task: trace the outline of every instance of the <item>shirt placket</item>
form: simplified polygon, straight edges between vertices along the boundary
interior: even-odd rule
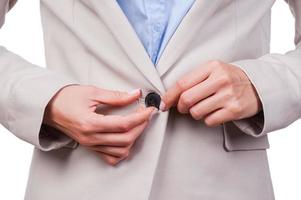
[[[150,57],[153,63],[157,63],[156,62],[161,45],[162,40],[164,36],[165,28],[166,30],[167,18],[167,14],[166,16],[167,9],[166,0],[147,0],[146,2],[146,6],[147,12],[149,16],[149,23],[150,43],[148,51]]]

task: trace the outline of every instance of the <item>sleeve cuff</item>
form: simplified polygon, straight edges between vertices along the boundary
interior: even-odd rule
[[[9,99],[10,99],[7,111],[8,112],[5,126],[19,138],[32,144],[37,148],[43,151],[48,151],[64,147],[71,148],[76,148],[77,144],[75,141],[66,135],[50,127],[43,124],[44,111],[48,103],[55,94],[62,88],[68,85],[78,84],[75,81],[59,75],[49,70],[41,69],[39,73],[28,79],[20,80],[12,89]]]
[[[262,110],[254,116],[248,118],[232,121],[239,129],[245,133],[254,137],[259,137],[264,135],[268,133],[285,127],[284,121],[292,119],[292,113],[288,112],[292,109],[291,108],[288,102],[291,102],[293,92],[287,87],[283,81],[283,74],[280,74],[271,67],[271,63],[258,59],[252,60],[243,60],[231,63],[233,65],[243,70],[246,74],[250,80],[258,94],[260,100],[262,104]]]
[[[45,151],[49,151],[54,149],[58,149],[64,147],[73,149],[77,147],[78,145],[78,143],[77,142],[58,130],[52,127],[45,124],[42,124],[39,134],[39,143],[41,148]]]
[[[238,120],[234,120],[232,121],[234,125],[235,125],[243,132],[249,135],[254,137],[258,137],[263,135],[264,119],[264,113],[265,112],[261,111],[260,112],[253,116],[248,118]]]

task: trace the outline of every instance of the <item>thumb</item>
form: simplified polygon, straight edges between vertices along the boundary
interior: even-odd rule
[[[173,106],[176,106],[182,92],[177,86],[174,86],[172,87],[166,91],[166,92],[162,97],[162,101],[164,102],[164,106],[160,109],[163,111],[165,111],[169,109]]]
[[[101,103],[113,106],[123,106],[128,105],[138,100],[141,96],[141,91],[140,89],[136,89],[130,92],[126,92],[116,91],[111,90],[99,89],[99,91],[97,91],[96,99],[95,100]]]

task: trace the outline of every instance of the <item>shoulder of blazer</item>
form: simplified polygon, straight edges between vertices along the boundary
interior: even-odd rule
[[[9,0],[9,10],[16,4],[17,0]]]

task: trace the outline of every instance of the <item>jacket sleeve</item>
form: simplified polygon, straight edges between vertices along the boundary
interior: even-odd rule
[[[256,59],[242,60],[231,63],[242,69],[247,75],[254,86],[258,94],[262,104],[263,109],[253,117],[232,121],[240,130],[247,134],[255,137],[259,137],[265,135],[270,132],[284,128],[300,118],[301,114],[301,0],[286,0],[295,18],[295,41],[296,49],[286,53],[287,54],[268,54]]]
[[[30,63],[1,46],[0,47],[0,123],[19,138],[32,144],[36,147],[44,151],[47,151],[64,147],[75,147],[76,143],[64,134],[54,129],[43,124],[43,117],[45,108],[52,97],[63,87],[72,84],[76,84],[76,81],[52,71],[34,65]],[[0,3],[0,28],[4,21],[6,12],[14,5],[15,1],[1,0]]]

